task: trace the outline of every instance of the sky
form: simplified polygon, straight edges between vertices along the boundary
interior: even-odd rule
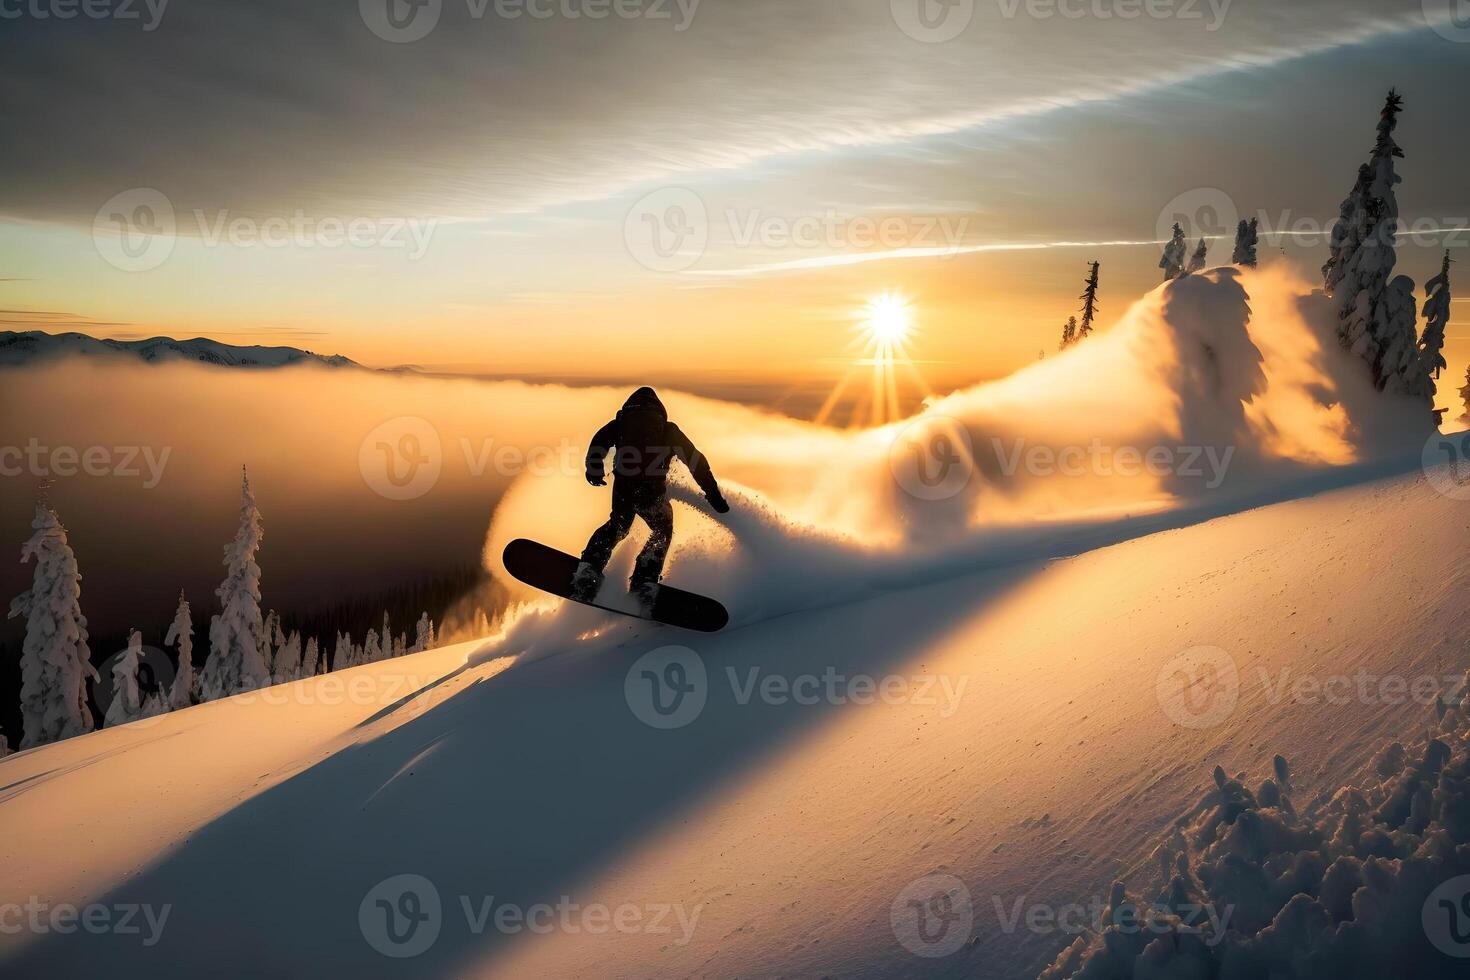
[[[874,295],[901,295],[914,322],[906,350],[935,389],[1003,375],[1053,349],[1092,259],[1100,262],[1103,324],[1159,281],[1157,239],[1180,217],[1191,236],[1231,233],[1237,217],[1260,217],[1264,253],[1319,267],[1330,223],[1371,145],[1379,107],[1391,85],[1403,94],[1400,212],[1419,231],[1401,244],[1398,268],[1423,285],[1446,249],[1463,258],[1470,220],[1465,91],[1470,91],[1470,26],[1450,0],[1298,2],[1248,0],[368,0],[330,3],[94,0],[87,14],[56,0],[0,0],[0,109],[11,137],[0,168],[0,329],[78,330],[118,338],[204,335],[234,343],[288,344],[380,365],[563,378],[722,376],[763,380],[840,375],[855,355],[854,330]],[[1452,323],[1448,355],[1456,379],[1470,354],[1466,328]],[[1229,261],[1229,238],[1211,241],[1213,261]]]

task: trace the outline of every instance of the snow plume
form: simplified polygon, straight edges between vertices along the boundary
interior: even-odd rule
[[[1121,884],[1115,885],[1107,923],[1099,933],[1079,937],[1041,976],[1041,980],[1080,978],[1307,978],[1464,977],[1464,937],[1470,926],[1470,720],[1470,698],[1451,705],[1440,703],[1439,727],[1405,746],[1397,741],[1380,752],[1366,786],[1340,788],[1329,798],[1306,804],[1294,798],[1288,761],[1277,755],[1272,773],[1252,792],[1242,774],[1232,779],[1217,766],[1211,793],[1156,851],[1160,874],[1152,902],[1144,908],[1128,899]]]
[[[1337,345],[1335,311],[1330,301],[1283,262],[1255,268],[1218,268],[1170,281],[1152,291],[1091,339],[1004,378],[932,400],[916,418],[874,430],[838,431],[666,392],[671,414],[708,455],[734,510],[716,519],[691,485],[675,480],[675,540],[667,580],[724,599],[736,624],[912,583],[958,568],[1052,556],[1105,539],[1122,518],[1164,514],[1177,508],[1217,508],[1286,486],[1326,467],[1417,449],[1426,433],[1422,404],[1375,390],[1368,366]],[[486,568],[505,581],[498,555],[512,537],[531,537],[576,555],[606,512],[607,490],[589,490],[578,468],[553,476],[525,477],[512,486],[494,515],[485,548]],[[619,586],[646,531],[638,525],[609,568],[607,589]],[[582,610],[566,615],[566,639],[585,631],[599,615]],[[534,594],[511,583],[514,597],[534,600]],[[589,434],[602,419],[592,417],[583,426]]]

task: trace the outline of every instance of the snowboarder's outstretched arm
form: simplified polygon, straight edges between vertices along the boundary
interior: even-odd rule
[[[706,458],[693,444],[677,425],[670,423],[669,428],[672,453],[686,464],[699,487],[715,510],[720,513],[729,512],[729,506],[723,496]]]
[[[585,460],[586,478],[589,484],[596,486],[605,486],[605,461],[607,454],[616,446],[618,425],[616,418],[607,423],[595,433],[589,446]]]

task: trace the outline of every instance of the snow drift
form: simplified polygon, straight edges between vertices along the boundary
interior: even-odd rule
[[[1167,282],[1129,308],[1109,330],[1006,378],[933,400],[913,419],[878,429],[840,432],[673,395],[670,410],[710,458],[735,510],[716,523],[688,483],[676,489],[676,533],[667,578],[724,599],[736,624],[955,574],[963,569],[1055,555],[1260,500],[1344,465],[1418,451],[1431,426],[1424,404],[1375,392],[1363,363],[1338,348],[1331,304],[1283,262],[1258,269],[1221,268]],[[486,567],[503,576],[498,554],[512,537],[532,537],[575,554],[602,517],[606,491],[587,491],[576,465],[552,478],[523,476],[496,510],[485,548]],[[639,526],[613,566],[606,588],[617,588],[644,532]],[[587,629],[587,616],[569,611],[565,639]],[[523,599],[537,603],[537,595],[512,582]]]

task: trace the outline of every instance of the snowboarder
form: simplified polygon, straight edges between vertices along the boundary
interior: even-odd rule
[[[680,428],[668,420],[667,411],[652,388],[644,386],[632,393],[614,419],[601,427],[593,437],[585,459],[587,482],[594,486],[605,486],[605,458],[610,451],[614,454],[612,504],[609,519],[593,533],[583,552],[572,582],[572,598],[589,602],[595,597],[614,548],[629,532],[636,515],[650,527],[650,537],[637,557],[629,583],[630,591],[646,609],[652,606],[673,533],[672,508],[667,495],[667,477],[672,458],[682,460],[714,510],[722,514],[730,511],[707,462]]]

